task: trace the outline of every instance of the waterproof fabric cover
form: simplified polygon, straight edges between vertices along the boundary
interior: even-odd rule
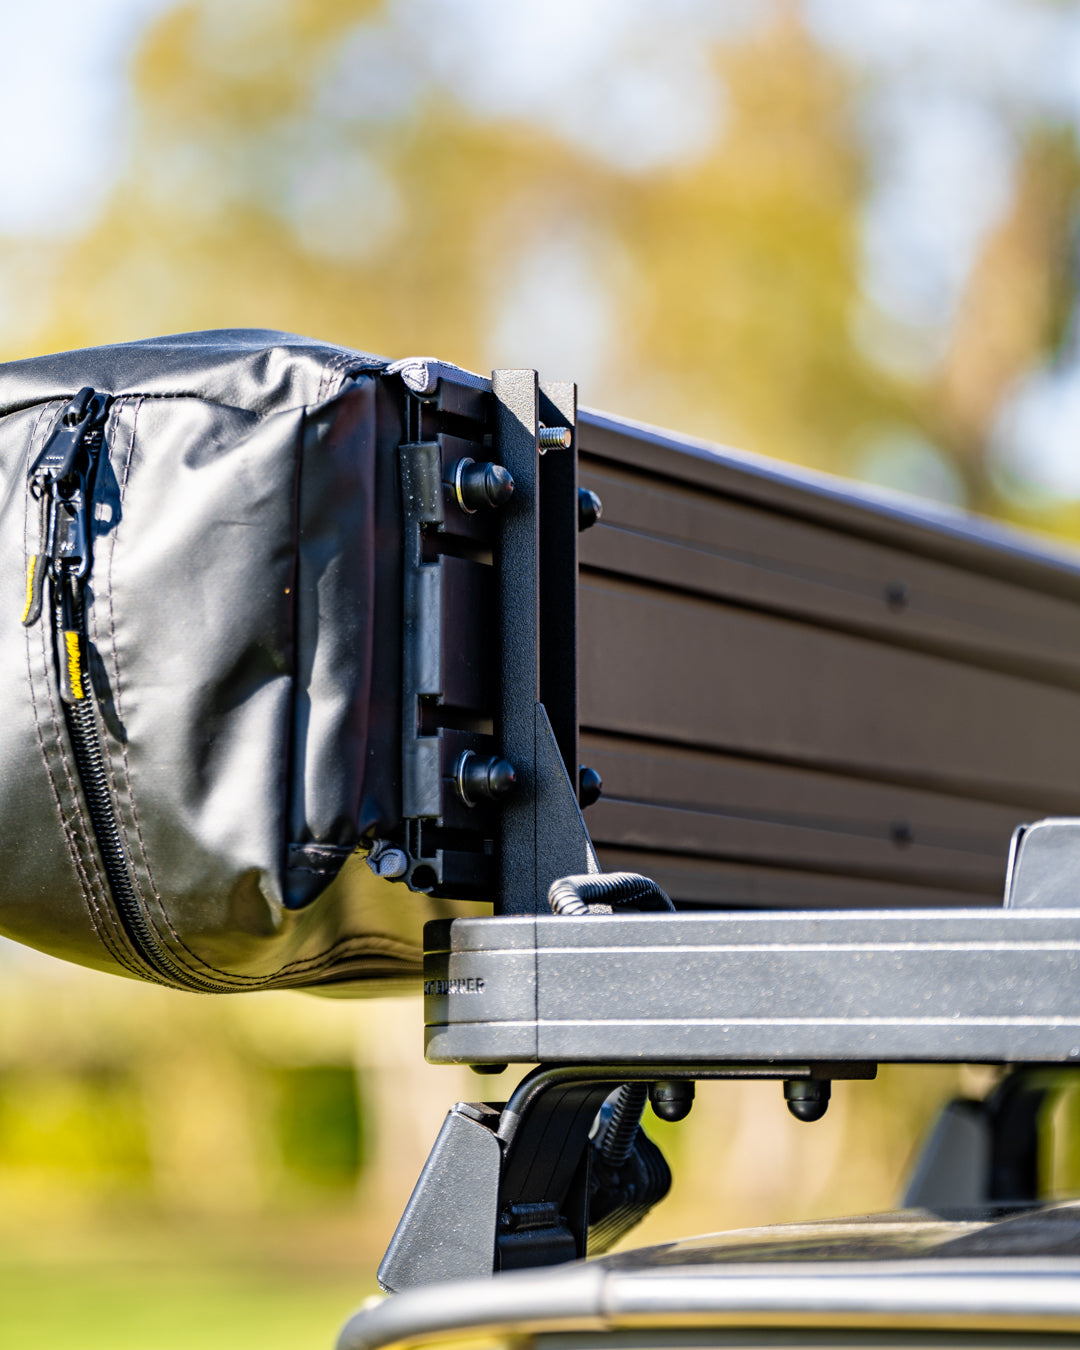
[[[400,401],[377,358],[274,332],[225,332],[194,334],[44,357],[0,366],[0,682],[5,702],[0,724],[0,932],[58,956],[102,969],[213,992],[277,986],[356,988],[419,973],[421,923],[450,907],[375,877],[357,846],[398,812],[399,537],[393,487]],[[138,907],[168,959],[166,972],[145,957],[117,909],[91,823],[61,699],[48,600],[41,621],[23,626],[26,567],[38,538],[37,505],[28,492],[28,473],[69,400],[84,385],[110,397],[92,499],[93,565],[85,590],[87,664],[105,765]]]

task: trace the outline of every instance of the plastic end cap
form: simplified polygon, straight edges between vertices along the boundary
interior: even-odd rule
[[[650,1104],[655,1115],[660,1119],[673,1123],[685,1119],[691,1111],[695,1095],[695,1083],[691,1080],[671,1080],[652,1083],[649,1092]]]
[[[602,796],[603,784],[601,776],[595,769],[582,764],[579,768],[579,805],[584,809],[594,804]]]
[[[578,528],[579,532],[585,531],[595,525],[602,517],[602,502],[598,494],[588,488],[580,487],[578,491]]]
[[[795,1118],[805,1123],[812,1123],[821,1119],[826,1113],[831,1095],[831,1082],[826,1079],[803,1079],[801,1080],[785,1080],[784,1085],[784,1096],[789,1110]]]

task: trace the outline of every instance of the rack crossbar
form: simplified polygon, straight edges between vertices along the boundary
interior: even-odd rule
[[[426,1054],[436,1063],[629,1063],[643,1059],[666,1062],[819,1061],[1050,1063],[1080,1062],[1080,912],[1076,910],[975,909],[790,913],[499,917],[429,924],[425,965]]]

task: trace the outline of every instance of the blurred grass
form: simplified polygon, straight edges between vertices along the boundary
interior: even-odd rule
[[[0,943],[0,1345],[105,1347],[328,1346],[345,1316],[374,1290],[374,1272],[448,1107],[455,1099],[507,1100],[523,1068],[491,1078],[423,1063],[420,998],[345,1002],[278,993],[207,999],[117,979]],[[661,1243],[694,1233],[890,1208],[896,1203],[915,1145],[942,1101],[960,1091],[978,1095],[987,1087],[971,1072],[948,1067],[885,1067],[876,1081],[837,1083],[828,1115],[810,1127],[790,1117],[777,1082],[701,1083],[691,1117],[677,1125],[645,1121],[672,1164],[674,1190],[623,1245]]]
[[[318,1224],[309,1216],[293,1223],[228,1224],[184,1223],[128,1214],[65,1227],[50,1219],[20,1233],[6,1220],[0,1231],[0,1346],[53,1350],[245,1350],[330,1350],[346,1317],[377,1289],[373,1274],[375,1261],[354,1214],[339,1214]]]
[[[370,1289],[340,1278],[317,1281],[262,1271],[239,1271],[206,1264],[149,1270],[137,1263],[93,1267],[81,1262],[31,1265],[17,1261],[0,1263],[0,1305],[3,1309],[0,1344],[46,1350],[241,1350],[299,1350],[303,1347],[331,1347],[343,1322]]]

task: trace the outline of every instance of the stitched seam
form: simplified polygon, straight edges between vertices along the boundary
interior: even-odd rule
[[[137,971],[127,953],[115,945],[113,936],[104,925],[97,900],[80,856],[74,844],[51,769],[40,725],[36,698],[33,687],[33,677],[29,654],[30,648],[27,640],[27,668],[38,744],[53,799],[58,811],[63,837],[93,931],[106,950],[120,964],[134,973],[142,974],[141,970]]]
[[[327,395],[333,382],[333,378],[343,359],[347,359],[345,353],[339,352],[330,357],[325,363],[320,379],[320,383],[317,395],[317,402],[322,402]]]
[[[141,828],[131,777],[126,740],[121,737],[121,752],[124,778],[140,853],[152,894],[161,915],[156,915],[148,904],[133,869],[132,876],[144,912],[159,939],[167,940],[161,924],[180,947],[195,962],[194,967],[174,950],[171,954],[181,967],[198,976],[207,971],[222,977],[224,982],[232,983],[238,978],[204,961],[188,947],[174,927],[155,882]],[[112,532],[106,578],[110,638],[115,683],[114,698],[118,717],[123,723],[122,688],[115,629],[115,616],[112,585],[113,563],[120,524]],[[122,520],[125,495],[135,444],[138,414],[145,397],[140,395],[134,409],[131,432],[119,493]],[[107,755],[111,781],[112,777],[112,757]],[[97,623],[95,614],[95,637],[97,633]]]
[[[231,408],[261,421],[264,416],[297,410],[309,404],[297,404],[282,408],[275,408],[272,414],[262,414],[255,409],[243,407],[216,399],[203,392],[190,390],[169,392],[128,390],[111,396],[128,400],[152,401],[175,399],[188,399],[225,408]],[[351,369],[378,372],[385,369],[385,363],[366,361],[356,353],[346,352],[329,360],[335,369],[339,358]],[[77,391],[73,390],[53,401],[62,404],[69,400]],[[324,367],[316,402],[322,400],[323,378],[327,373]],[[9,411],[20,411],[17,407]]]
[[[326,397],[328,398],[339,390],[344,373],[353,358],[350,353],[341,353],[327,370]]]
[[[379,363],[370,361],[350,351],[342,351],[330,358],[325,365],[321,379],[316,401],[320,402],[339,392],[347,376],[352,372],[362,370],[377,370],[383,368]]]
[[[391,938],[363,937],[355,936],[341,939],[314,956],[285,965],[273,976],[267,977],[268,980],[277,980],[287,975],[308,975],[315,974],[331,965],[335,957],[352,949],[375,951],[384,954],[397,954],[415,959],[421,956],[419,947]]]
[[[381,367],[370,365],[351,356],[342,366],[333,392],[335,395],[341,392],[347,378],[363,371],[371,372],[380,369]]]
[[[100,931],[94,906],[89,895],[81,861],[70,837],[62,806],[49,763],[40,724],[30,653],[30,628],[24,628],[28,683],[36,734],[43,763],[60,820],[61,830],[93,930],[103,945],[108,946]],[[39,410],[32,429],[28,447],[26,464],[27,470],[34,457],[38,430],[50,404],[43,404]],[[25,542],[29,519],[29,505],[30,495],[28,491],[24,496],[24,554],[26,547]]]
[[[109,628],[114,676],[114,700],[118,718],[123,721],[119,687],[119,669],[117,657],[112,595],[112,577],[116,530],[111,532],[109,556],[106,572],[106,593],[109,615]],[[131,788],[126,737],[119,738],[123,765],[123,776],[136,826],[143,861],[146,862],[146,853],[141,836],[138,832],[137,817]],[[121,505],[133,446],[138,413],[141,403],[141,398],[134,407],[131,437],[125,463],[123,482],[120,486],[119,495]],[[106,754],[111,787],[115,797],[119,800],[113,766],[113,755]],[[120,415],[127,402],[126,398],[117,401],[114,428],[118,431],[120,424]],[[97,613],[98,606],[95,602],[93,610],[95,641],[100,649],[100,642]],[[143,895],[137,879],[133,872],[132,878],[141,900]]]
[[[49,762],[42,732],[30,655],[30,629],[26,629],[27,674],[38,742],[66,844],[92,928],[104,947],[120,965],[136,974],[144,973],[133,963],[133,957],[117,942],[101,907],[93,881],[77,847],[77,843],[65,813],[62,800]],[[57,722],[51,687],[46,677],[46,682],[54,730],[66,779],[82,824],[81,806],[70,775],[63,741]],[[43,618],[39,623],[43,660],[47,672],[49,660],[45,636],[45,622]],[[40,412],[31,437],[31,455],[40,422],[49,406],[45,404]],[[29,508],[28,499],[24,505],[24,540],[26,527],[26,516]],[[91,848],[90,858],[96,874],[96,861]]]
[[[328,369],[334,358],[332,356],[324,365],[320,375],[320,380],[316,396],[316,402],[321,402],[323,398],[323,391],[326,386],[327,374]]]
[[[100,908],[93,884],[95,877],[104,895],[109,893],[108,883],[99,869],[96,853],[91,842],[94,836],[83,812],[80,796],[73,779],[50,681],[48,687],[48,699],[51,718],[66,782],[73,802],[78,823],[78,832],[88,845],[88,854],[94,875],[90,879],[91,895],[96,908]],[[41,624],[42,657],[47,666],[49,657],[46,643],[45,626]],[[62,806],[60,818],[64,819]]]
[[[116,802],[119,798],[113,764],[113,756],[109,753],[107,744],[103,746],[105,762],[111,791]],[[118,398],[110,412],[111,431],[114,436],[118,433],[121,424],[120,419],[123,409],[127,403],[126,398]],[[100,654],[101,648],[96,599],[95,594],[95,602],[91,608],[95,646]],[[110,562],[107,572],[107,587],[111,587],[111,551]],[[141,890],[138,886],[138,880],[133,873],[132,878],[141,898]],[[126,746],[121,737],[121,746],[126,759]],[[117,710],[119,716],[119,704]]]
[[[313,956],[292,962],[271,975],[245,978],[261,987],[274,986],[288,976],[310,976],[319,974],[330,968],[337,957],[354,949],[359,954],[390,956],[400,960],[408,960],[414,964],[419,976],[422,954],[419,947],[394,938],[358,935],[340,939]]]
[[[264,981],[277,979],[283,975],[309,972],[311,967],[324,965],[339,952],[353,947],[366,948],[375,948],[414,953],[420,951],[416,945],[390,936],[381,935],[353,935],[339,938],[322,950],[306,958],[300,958],[281,967],[273,976],[248,978],[260,978]]]
[[[113,765],[113,756],[106,751],[104,756],[111,790],[115,800],[119,800]],[[95,593],[95,602],[91,608],[91,614],[93,626],[94,644],[100,654],[101,646],[97,610],[98,612],[97,597]],[[111,413],[112,432],[115,436],[120,426],[120,415],[126,403],[125,399],[118,399]],[[109,565],[107,571],[106,584],[109,595],[109,603],[111,611],[111,561],[112,555],[110,550]],[[119,716],[119,704],[117,700],[117,712]],[[137,884],[137,879],[133,878]]]
[[[340,353],[330,356],[324,365],[320,375],[320,381],[316,397],[316,402],[322,402],[329,384],[331,374],[340,358]]]
[[[110,916],[101,904],[96,889],[76,844],[74,832],[65,815],[61,798],[50,766],[38,716],[37,701],[32,689],[31,694],[34,707],[37,737],[68,851],[80,883],[80,888],[93,929],[105,948],[119,964],[141,978],[145,978],[146,972],[117,940],[108,921]],[[61,746],[61,757],[69,787],[75,796],[65,757]],[[29,644],[27,644],[28,659],[27,668],[32,682],[32,674],[29,659]],[[96,864],[91,847],[89,854],[97,872]]]
[[[119,684],[120,678],[117,654],[112,594],[112,575],[116,533],[115,529],[111,534],[109,556],[106,572],[106,593],[109,615],[109,629],[115,684],[114,700],[118,717],[122,724],[123,718]],[[133,796],[129,768],[126,738],[120,737],[124,781],[134,820],[142,858],[149,874],[150,870],[141,833],[138,828],[138,819]],[[133,448],[138,412],[142,402],[141,398],[135,405],[130,439],[119,496],[121,505]],[[105,757],[114,798],[119,799],[112,755],[107,753]],[[114,432],[119,430],[121,412],[127,404],[127,399],[118,399],[115,412]],[[100,639],[97,614],[98,605],[94,603],[93,614],[95,642],[100,650]],[[141,901],[145,899],[136,875],[132,872],[132,879]]]

